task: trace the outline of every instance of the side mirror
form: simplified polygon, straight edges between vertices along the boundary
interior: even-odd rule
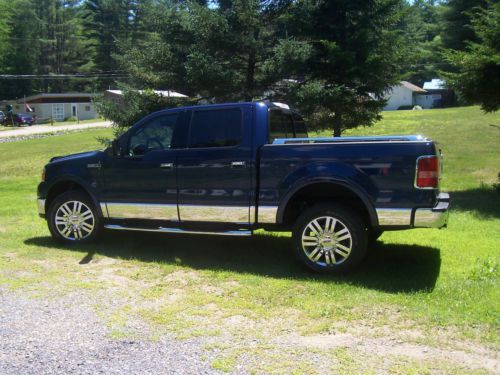
[[[122,155],[121,145],[120,142],[119,137],[118,139],[114,139],[111,144],[112,155],[121,157]]]

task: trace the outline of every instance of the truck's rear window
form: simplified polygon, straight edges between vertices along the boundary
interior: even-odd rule
[[[269,111],[269,142],[271,143],[278,138],[306,138],[308,137],[306,125],[304,121],[300,115],[279,109],[274,108]]]

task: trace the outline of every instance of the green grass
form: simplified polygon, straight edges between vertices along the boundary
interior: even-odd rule
[[[44,221],[38,219],[35,206],[35,189],[44,164],[52,156],[99,148],[96,137],[110,136],[112,130],[99,130],[56,137],[0,144],[0,284],[15,290],[28,290],[36,296],[50,298],[77,290],[106,300],[112,298],[120,303],[109,311],[105,304],[96,307],[100,315],[107,318],[114,339],[136,334],[127,328],[127,318],[149,322],[154,328],[151,338],[168,331],[180,338],[201,337],[214,344],[213,368],[231,372],[243,357],[251,372],[307,372],[314,367],[309,350],[281,348],[288,337],[345,334],[382,343],[386,337],[395,337],[410,344],[468,352],[478,347],[493,351],[499,349],[499,306],[500,192],[495,186],[500,170],[500,115],[484,115],[477,107],[440,110],[388,112],[377,126],[349,131],[347,135],[398,134],[422,134],[439,142],[445,157],[443,190],[451,192],[452,207],[448,229],[386,232],[373,247],[358,272],[340,277],[315,275],[304,271],[291,255],[289,235],[262,232],[251,238],[225,238],[201,236],[176,236],[136,233],[106,233],[100,243],[69,248],[51,241]],[[376,345],[367,360],[361,360],[350,351],[320,347],[315,354],[325,365],[324,371],[367,372],[419,373],[424,372],[463,372],[466,365],[437,360],[426,362],[425,366],[395,355],[378,358]]]

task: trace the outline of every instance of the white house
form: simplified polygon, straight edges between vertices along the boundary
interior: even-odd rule
[[[42,93],[19,99],[4,101],[4,104],[12,104],[14,113],[19,113],[30,112],[37,117],[38,121],[47,120],[51,118],[55,121],[63,121],[69,118],[76,118],[80,120],[94,119],[98,117],[92,101],[94,94],[80,93]]]
[[[401,81],[400,84],[393,86],[385,96],[388,101],[384,109],[386,111],[399,109],[402,107],[406,107],[410,109],[414,106],[418,105],[425,109],[433,108],[435,101],[441,99],[441,95],[432,94],[421,88],[407,81]]]

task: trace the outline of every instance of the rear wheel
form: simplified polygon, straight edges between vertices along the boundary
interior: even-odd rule
[[[338,204],[323,204],[314,206],[304,212],[298,219],[294,227],[292,235],[295,253],[304,263],[307,267],[317,272],[330,273],[344,273],[353,269],[364,257],[367,247],[367,232],[363,222],[357,213],[348,207]]]
[[[90,198],[82,192],[78,191],[68,191],[55,198],[51,204],[48,211],[48,224],[52,237],[61,242],[71,244],[75,243],[90,242],[98,237],[101,227],[101,223],[96,209]]]

